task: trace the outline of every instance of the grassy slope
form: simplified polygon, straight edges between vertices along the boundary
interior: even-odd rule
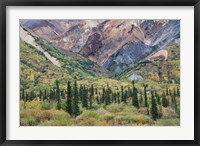
[[[86,59],[79,55],[75,55],[72,53],[68,56],[61,53],[60,53],[54,49],[56,48],[52,48],[46,46],[44,47],[48,48],[48,52],[59,59],[62,63],[62,67],[61,68],[54,65],[39,51],[30,45],[26,43],[21,41],[20,44],[20,67],[21,71],[20,73],[21,81],[21,85],[25,87],[26,89],[29,88],[40,86],[42,87],[47,86],[53,84],[56,79],[59,79],[61,82],[61,84],[73,79],[75,76],[79,79],[81,79],[87,77],[94,77],[98,76],[99,77],[104,76],[104,77],[108,76],[108,74],[106,70],[98,66],[92,62],[87,59]],[[78,60],[80,61],[75,61]]]

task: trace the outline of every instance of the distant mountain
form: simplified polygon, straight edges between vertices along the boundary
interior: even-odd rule
[[[175,40],[180,37],[180,20],[21,20],[20,22],[22,27],[26,28],[30,32],[46,40],[54,46],[65,52],[71,51],[79,53],[107,69],[112,71],[116,73],[120,73],[128,67],[148,57],[162,49],[163,49]]]

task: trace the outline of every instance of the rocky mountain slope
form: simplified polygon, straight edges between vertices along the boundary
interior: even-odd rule
[[[79,53],[107,69],[115,73],[119,73],[123,71],[127,68],[147,58],[158,51],[166,48],[169,44],[173,42],[180,37],[180,20],[21,20],[20,22],[22,26],[35,35],[40,37],[48,41],[55,47],[65,52],[70,52],[68,51]]]

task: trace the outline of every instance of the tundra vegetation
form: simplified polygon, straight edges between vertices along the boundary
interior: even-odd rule
[[[53,65],[51,61],[38,49],[22,39],[20,39],[20,125],[23,126],[175,126],[180,125],[180,46],[173,42],[169,43],[160,53],[167,53],[167,57],[161,55],[157,56],[152,54],[145,59],[135,62],[119,72],[115,72],[120,65],[115,63],[116,59],[112,63],[108,62],[106,67],[101,66],[87,57],[80,53],[69,51],[64,51],[56,47],[48,41],[37,36],[32,36],[37,44],[60,62],[61,66]],[[115,54],[120,55],[119,51]],[[124,64],[120,67],[123,68]]]

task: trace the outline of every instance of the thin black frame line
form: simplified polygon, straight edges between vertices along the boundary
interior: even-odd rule
[[[1,70],[3,69],[5,70],[1,72],[1,93],[0,91],[1,95],[1,116],[2,114],[1,119],[3,120],[0,120],[2,136],[1,134],[1,142],[5,141],[6,139],[6,29],[4,29],[6,26],[6,5],[3,3],[1,3],[1,9],[2,11],[1,16],[2,14],[1,18],[1,22],[3,22],[5,23],[2,23],[1,30],[2,37],[1,40],[2,41],[1,44]]]
[[[85,1],[79,0],[55,0],[57,1],[53,0],[3,0],[4,3],[6,3],[6,6],[193,6],[199,1],[197,0],[108,0],[94,0],[96,1],[88,0],[83,0]]]
[[[164,146],[165,145],[169,145],[169,144],[178,146],[179,145],[189,145],[187,144],[198,145],[199,143],[199,139],[198,134],[199,130],[198,121],[199,117],[198,116],[199,109],[198,104],[200,104],[197,96],[199,95],[198,87],[199,81],[198,76],[198,72],[199,68],[197,63],[199,63],[198,57],[199,53],[198,49],[199,45],[198,42],[200,42],[199,39],[200,31],[198,28],[198,24],[200,24],[200,20],[198,19],[197,19],[200,13],[200,2],[198,1],[194,1],[186,0],[182,3],[183,2],[175,0],[173,1],[171,0],[163,2],[154,1],[154,3],[150,1],[144,4],[143,1],[141,3],[136,0],[137,1],[133,2],[128,1],[133,5],[138,6],[137,4],[144,6],[178,6],[176,5],[185,6],[195,6],[195,21],[194,26],[195,24],[195,30],[199,30],[198,31],[194,31],[195,39],[195,60],[194,58],[195,63],[195,67],[196,69],[194,73],[195,73],[195,86],[195,97],[197,98],[194,98],[195,102],[195,120],[195,129],[194,133],[195,135],[194,140],[188,140],[184,141],[180,140],[175,141],[173,140],[163,140],[131,141],[133,140],[127,141],[100,141],[102,140],[94,141],[70,141],[66,140],[62,141],[54,140],[56,141],[40,140],[35,141],[23,140],[18,141],[14,140],[6,140],[6,95],[6,48],[6,43],[5,45],[6,37],[6,22],[6,6],[53,6],[51,5],[57,6],[62,4],[72,6],[70,5],[79,4],[75,6],[84,6],[86,5],[80,2],[82,1],[77,1],[74,3],[67,1],[69,2],[56,2],[57,4],[55,5],[55,1],[49,0],[46,2],[43,1],[42,3],[38,2],[24,2],[24,0],[16,0],[14,3],[13,0],[11,0],[7,2],[1,2],[1,7],[0,7],[2,11],[1,22],[5,22],[2,24],[0,24],[2,33],[1,44],[2,48],[1,53],[1,69],[5,69],[2,72],[0,82],[1,80],[1,86],[2,86],[0,90],[1,100],[1,105],[0,112],[2,115],[0,119],[1,137],[1,141],[2,145],[22,145],[20,144],[29,145],[37,144],[42,145],[66,145],[66,144],[70,145],[74,144],[78,145],[101,144],[107,145],[105,144],[113,144],[117,145],[126,144],[135,144],[146,145],[159,144]],[[105,4],[101,3],[95,3],[95,5],[103,4],[104,5],[109,6],[110,3]],[[91,7],[94,3],[90,3]]]

